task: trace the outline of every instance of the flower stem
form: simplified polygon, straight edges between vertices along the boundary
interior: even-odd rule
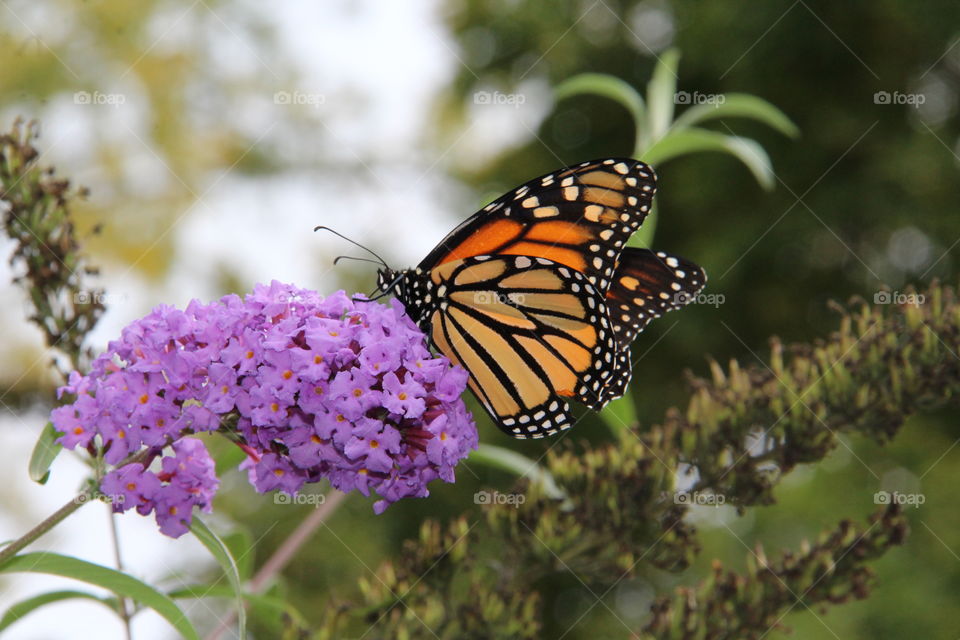
[[[333,489],[326,494],[324,502],[299,524],[295,530],[290,534],[250,581],[246,592],[253,594],[259,594],[265,591],[276,577],[293,558],[296,553],[338,507],[346,496],[343,492]],[[231,611],[221,621],[217,628],[207,636],[207,640],[217,640],[228,630],[235,620],[236,613]]]
[[[86,503],[91,501],[95,498],[90,490],[82,492],[68,502],[50,516],[41,522],[28,532],[2,549],[0,553],[0,566],[46,533]]]
[[[122,559],[118,529],[116,519],[116,514],[110,509],[108,514],[110,525],[111,539],[115,558],[115,562],[117,570],[123,572],[124,568]],[[119,614],[123,624],[126,640],[132,640],[131,619],[128,599],[122,593],[116,592]]]

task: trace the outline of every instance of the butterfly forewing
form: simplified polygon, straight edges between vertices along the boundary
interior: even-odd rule
[[[455,229],[421,262],[420,267],[425,271],[443,264],[481,255],[538,256],[566,266],[585,275],[589,281],[604,292],[608,287],[619,255],[630,236],[642,223],[651,206],[656,180],[653,170],[644,163],[630,159],[612,158],[587,162],[542,176],[527,183],[491,203]]]
[[[572,426],[567,399],[572,398],[593,407],[601,406],[606,383],[617,374],[617,345],[609,323],[603,295],[583,274],[547,259],[523,256],[497,257],[478,256],[442,265],[430,275],[445,296],[430,318],[431,338],[438,349],[470,372],[470,387],[504,431],[515,437],[541,437]]]

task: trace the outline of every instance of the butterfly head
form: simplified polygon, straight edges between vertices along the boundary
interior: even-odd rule
[[[402,274],[392,269],[386,267],[378,270],[377,275],[377,288],[384,293],[389,293],[397,288],[402,278]]]
[[[432,284],[419,269],[393,270],[386,267],[378,270],[377,281],[377,288],[383,293],[380,295],[393,294],[404,306],[407,313],[416,323],[421,324],[438,302],[436,296],[430,295],[433,290]]]

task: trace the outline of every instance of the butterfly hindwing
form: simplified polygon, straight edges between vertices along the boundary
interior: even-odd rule
[[[618,349],[602,293],[581,273],[547,259],[524,256],[477,256],[442,265],[429,274],[442,301],[435,307],[429,322],[433,344],[442,352],[470,372],[470,387],[503,431],[517,438],[541,437],[572,426],[567,399],[575,399],[595,409],[605,404],[605,388],[618,374]]]
[[[620,346],[627,349],[637,334],[651,321],[669,311],[678,309],[693,301],[705,285],[706,275],[702,268],[683,258],[663,252],[629,247],[622,252],[609,289],[606,294],[610,320]]]
[[[586,162],[536,178],[492,202],[451,232],[419,265],[424,272],[442,264],[480,255],[523,255],[543,257],[583,273],[592,284],[605,291],[609,285],[619,255],[632,233],[638,229],[650,209],[656,186],[656,178],[652,169],[644,163],[633,159],[611,158]]]

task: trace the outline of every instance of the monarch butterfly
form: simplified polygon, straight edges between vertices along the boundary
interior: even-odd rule
[[[572,426],[568,399],[574,399],[597,411],[625,393],[631,374],[629,351],[631,340],[652,320],[691,301],[706,283],[705,271],[681,257],[625,245],[650,210],[657,180],[651,167],[637,160],[613,158],[587,162],[539,177],[493,201],[453,230],[416,268],[395,271],[385,266],[378,270],[378,289],[385,295],[392,292],[440,352],[469,371],[469,386],[499,427],[514,438],[541,438]]]

